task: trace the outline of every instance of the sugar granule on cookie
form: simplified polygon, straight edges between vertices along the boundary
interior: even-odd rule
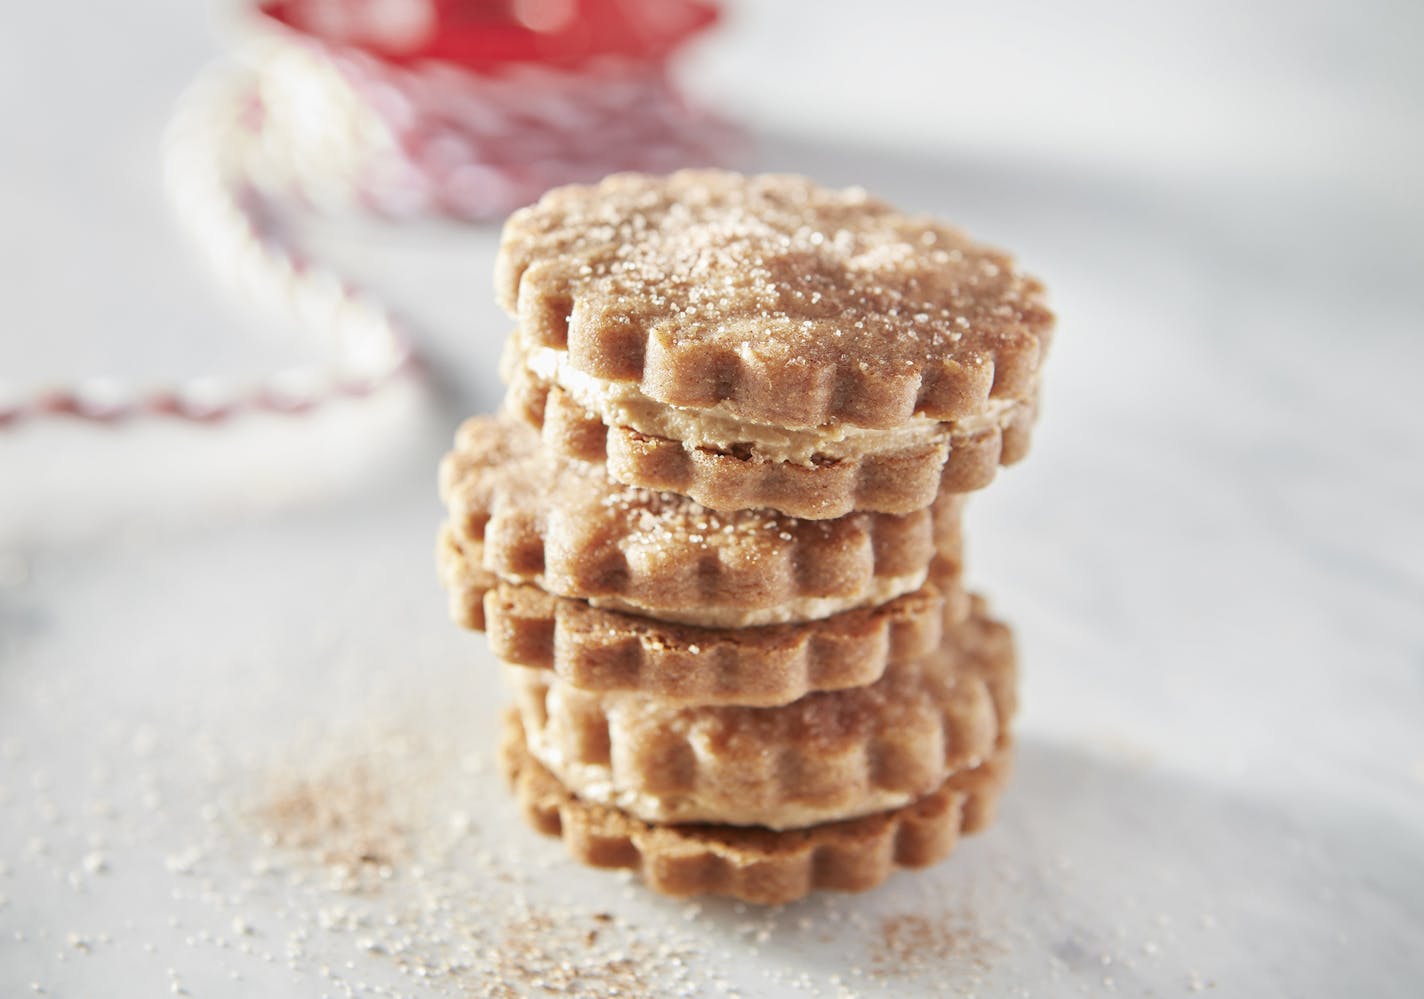
[[[648,398],[667,405],[717,410],[723,415],[785,429],[844,425],[882,429],[900,426],[915,416],[952,421],[983,413],[992,398],[1024,399],[1031,394],[1053,325],[1039,282],[1018,272],[1009,256],[976,244],[962,232],[926,217],[907,215],[855,188],[837,191],[791,175],[746,176],[720,171],[682,171],[666,177],[615,175],[595,186],[562,187],[510,217],[496,267],[497,295],[529,344],[566,352],[571,369],[608,382],[634,382]]]

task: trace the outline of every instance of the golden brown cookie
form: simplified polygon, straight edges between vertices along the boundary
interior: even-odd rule
[[[787,830],[896,808],[932,791],[951,774],[977,766],[1003,738],[1016,707],[1015,666],[1011,633],[978,608],[967,622],[945,635],[942,646],[921,660],[891,664],[877,681],[863,687],[816,693],[777,707],[682,706],[640,693],[592,693],[564,683],[547,671],[508,667],[530,753],[582,799],[611,806],[645,821],[660,823],[712,822]]]
[[[953,850],[961,833],[975,833],[990,823],[1012,764],[1012,744],[1005,743],[977,768],[952,775],[937,790],[910,804],[887,812],[790,831],[715,825],[660,825],[643,822],[613,808],[585,802],[574,795],[528,753],[518,712],[506,712],[500,760],[527,821],[540,833],[561,837],[569,853],[578,861],[596,867],[634,870],[654,891],[678,897],[715,893],[758,904],[783,904],[818,890],[862,892],[881,884],[897,868],[923,868],[941,861]]]
[[[530,583],[556,595],[588,600],[596,606],[708,627],[741,627],[820,619],[852,608],[882,603],[921,587],[936,553],[936,521],[956,520],[962,500],[946,494],[931,508],[904,515],[857,513],[833,520],[808,521],[761,510],[718,513],[679,495],[618,485],[607,478],[602,467],[549,455],[534,430],[515,422],[479,417],[465,422],[441,468],[441,490],[457,542],[472,565],[507,582]]]
[[[847,611],[819,621],[731,630],[701,628],[595,608],[584,601],[554,596],[528,584],[509,584],[469,565],[447,526],[442,529],[438,550],[439,573],[449,593],[452,619],[464,627],[488,631],[492,651],[503,661],[526,667],[548,669],[575,686],[592,691],[635,691],[681,703],[771,705],[786,703],[813,691],[860,686],[877,680],[888,663],[918,659],[938,646],[944,627],[953,627],[968,614],[968,598],[960,583],[956,560],[936,558],[930,581],[918,590],[881,605]]]
[[[717,511],[767,507],[799,518],[826,519],[857,511],[906,513],[928,506],[940,492],[962,493],[980,489],[992,481],[1000,464],[1012,464],[1027,455],[1037,411],[1036,396],[1021,400],[991,400],[988,413],[956,422],[925,421],[914,432],[882,433],[884,440],[872,441],[774,429],[763,436],[780,442],[771,448],[738,432],[746,427],[709,426],[698,416],[664,423],[657,414],[668,409],[609,404],[594,412],[563,387],[529,369],[516,349],[504,369],[509,388],[503,411],[540,430],[544,443],[562,455],[605,464],[610,478],[622,483],[683,494]]]
[[[925,217],[905,215],[857,188],[836,191],[790,175],[751,176],[703,169],[660,177],[626,174],[609,177],[597,185],[560,187],[509,218],[496,265],[496,294],[530,345],[566,351],[570,368],[605,382],[635,383],[643,395],[664,405],[717,411],[719,415],[780,428],[901,427],[913,419],[961,420],[985,413],[990,399],[1028,399],[1052,330],[1040,283],[1020,273],[1007,255],[976,244],[960,231]]]

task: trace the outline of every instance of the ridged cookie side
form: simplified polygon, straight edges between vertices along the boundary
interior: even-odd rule
[[[587,603],[548,595],[534,587],[499,584],[484,597],[484,615],[493,653],[513,665],[549,670],[563,682],[596,693],[634,692],[674,703],[770,706],[788,703],[811,692],[863,686],[879,679],[888,664],[919,659],[937,647],[944,627],[945,599],[932,584],[880,606],[849,611],[819,621],[730,631],[658,622],[645,618],[590,607]]]
[[[1005,627],[978,614],[948,636],[940,649],[917,662],[892,664],[875,684],[812,695],[778,707],[678,706],[641,694],[594,694],[560,682],[546,671],[509,669],[531,752],[575,792],[654,822],[707,822],[789,828],[842,819],[897,806],[930,791],[953,772],[975,766],[988,755],[1007,728],[1017,703],[1012,643]]]
[[[456,539],[467,554],[478,545],[478,566],[508,582],[535,584],[548,592],[661,619],[715,627],[737,627],[820,619],[842,611],[889,600],[922,586],[936,552],[935,517],[960,499],[946,494],[932,507],[903,515],[856,513],[832,520],[807,521],[764,510],[717,512],[682,496],[612,483],[601,468],[547,454],[534,430],[508,421],[477,417],[463,425],[455,448],[441,466],[442,491]]]
[[[802,519],[832,519],[854,511],[905,513],[928,506],[940,492],[963,493],[979,490],[992,482],[1000,466],[1015,463],[1027,455],[1037,414],[1036,397],[1011,403],[994,423],[963,428],[947,425],[944,437],[879,452],[802,464],[764,459],[754,445],[729,450],[698,446],[620,426],[608,426],[561,388],[520,367],[511,369],[504,411],[540,431],[544,443],[564,456],[604,464],[610,477],[620,483],[683,494],[716,511],[768,508]]]
[[[462,627],[478,631],[485,631],[487,624],[484,608],[485,596],[500,581],[473,560],[466,557],[449,523],[444,523],[439,529],[436,547],[436,560],[438,577],[447,595],[449,614],[453,622]]]
[[[936,523],[937,552],[924,587],[883,604],[846,611],[818,621],[730,630],[678,624],[594,607],[584,601],[551,595],[532,585],[504,583],[467,557],[447,524],[442,526],[437,547],[438,572],[448,595],[451,619],[462,627],[486,632],[496,657],[516,665],[550,670],[575,687],[598,692],[640,692],[680,703],[772,706],[789,702],[811,692],[866,685],[879,678],[889,663],[911,661],[933,652],[945,631],[966,620],[971,599],[962,584],[958,511]]]
[[[518,711],[507,711],[500,755],[502,767],[528,823],[540,833],[561,838],[572,857],[588,866],[634,870],[651,889],[669,896],[722,895],[757,904],[783,904],[818,890],[860,892],[879,886],[896,868],[924,868],[951,854],[961,835],[979,831],[992,821],[1001,791],[1012,765],[1012,747],[1006,742],[976,768],[950,776],[937,790],[904,807],[856,819],[782,832],[756,828],[709,825],[659,825],[643,822],[615,809],[583,801],[574,795],[528,753]]]

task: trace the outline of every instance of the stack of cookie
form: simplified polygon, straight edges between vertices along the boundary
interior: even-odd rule
[[[1011,636],[961,584],[962,498],[1026,451],[1052,319],[1039,286],[1003,256],[930,219],[903,215],[859,190],[829,191],[801,178],[698,171],[661,178],[619,174],[594,187],[564,187],[514,215],[505,228],[496,277],[500,302],[518,321],[503,362],[509,392],[501,415],[468,420],[441,470],[448,515],[439,555],[457,621],[487,631],[517,693],[502,755],[526,815],[590,865],[635,868],[654,889],[677,895],[714,892],[757,902],[784,902],[818,888],[864,890],[896,868],[929,865],[989,818],[1008,766],[1016,684]]]

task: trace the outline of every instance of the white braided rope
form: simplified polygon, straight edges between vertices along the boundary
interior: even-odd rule
[[[327,342],[326,360],[280,371],[254,381],[209,374],[162,387],[100,377],[23,392],[0,384],[0,429],[40,417],[63,416],[108,423],[144,416],[213,423],[247,412],[300,413],[333,398],[371,394],[417,361],[411,338],[389,309],[369,292],[311,259],[266,219],[278,217],[277,203],[295,201],[318,211],[362,210],[396,218],[430,214],[469,220],[497,218],[559,184],[591,180],[622,169],[659,172],[683,165],[723,161],[739,147],[739,132],[684,105],[661,64],[606,58],[571,71],[523,64],[480,75],[440,63],[397,68],[353,49],[331,49],[284,35],[255,38],[239,61],[209,67],[181,97],[165,140],[165,174],[169,193],[181,221],[219,274],[245,297],[285,314]]]
[[[168,190],[180,219],[215,269],[244,296],[289,315],[304,329],[319,333],[330,345],[322,363],[290,367],[254,381],[214,375],[197,376],[173,385],[155,386],[109,378],[87,378],[66,386],[0,391],[0,428],[40,417],[67,416],[107,424],[145,415],[204,423],[222,421],[246,411],[301,413],[329,399],[370,394],[408,367],[415,358],[410,339],[388,309],[367,293],[327,268],[316,266],[277,233],[262,229],[263,196],[240,171],[243,108],[251,100],[251,74],[226,65],[207,69],[180,100],[165,140],[165,174]]]

